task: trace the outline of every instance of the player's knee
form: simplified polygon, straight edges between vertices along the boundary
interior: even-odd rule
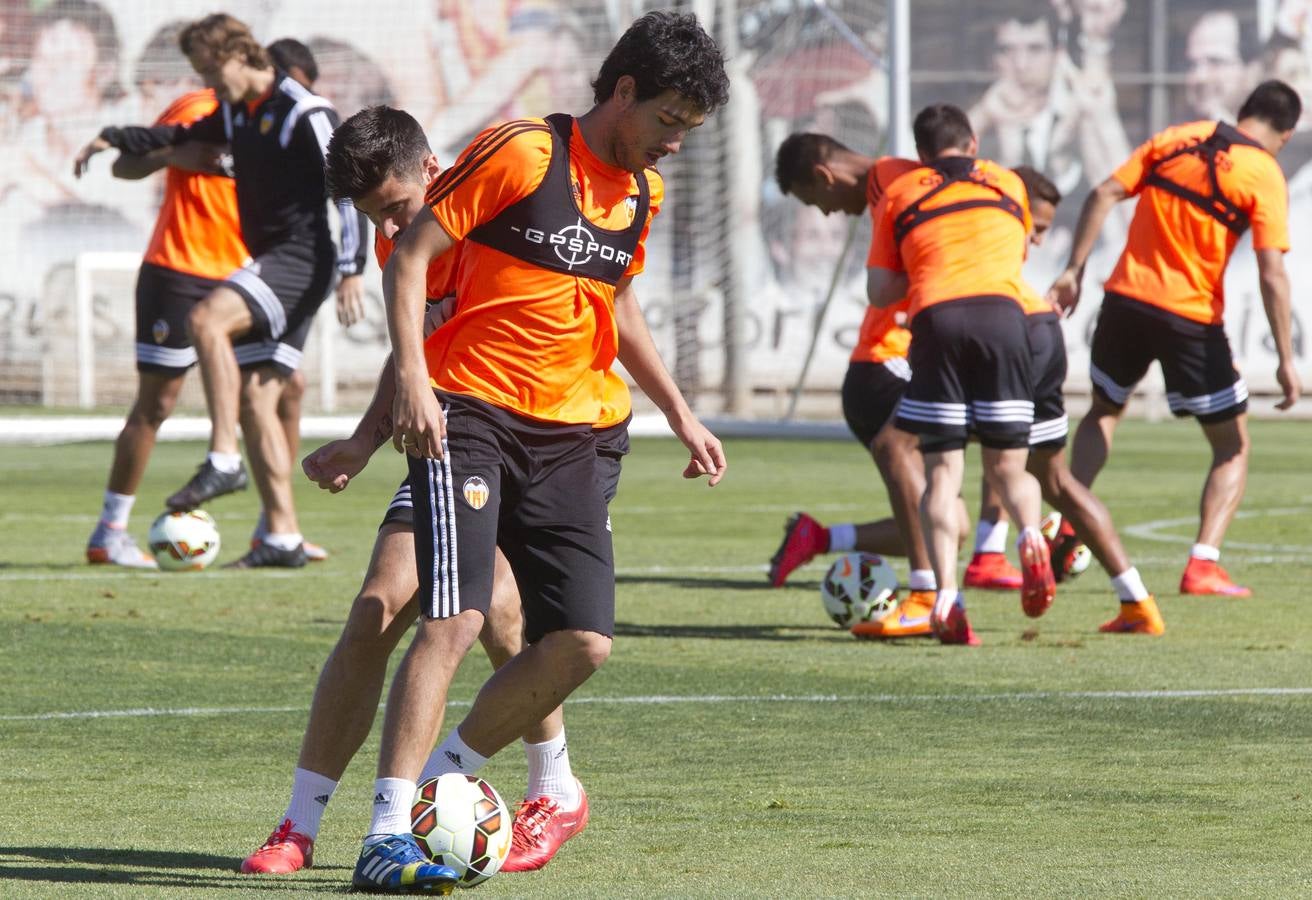
[[[393,625],[406,602],[400,598],[390,597],[383,591],[370,589],[367,585],[355,598],[341,637],[342,644],[353,649],[365,650],[395,643]]]
[[[300,369],[296,369],[286,380],[282,392],[282,402],[299,402],[304,396],[306,389],[306,377]]]
[[[609,657],[612,643],[610,638],[595,632],[579,630],[566,630],[549,635],[548,639],[556,644],[556,651],[563,663],[569,667],[582,681],[600,668]]]

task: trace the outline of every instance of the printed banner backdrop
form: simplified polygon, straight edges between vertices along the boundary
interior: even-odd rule
[[[836,392],[864,309],[864,264],[870,225],[862,218],[839,270],[850,226],[844,216],[824,216],[780,194],[773,177],[773,149],[792,130],[822,130],[873,156],[884,151],[886,126],[885,5],[881,0],[740,0],[681,4],[697,11],[732,53],[732,105],[687,139],[684,152],[664,165],[669,200],[651,236],[650,268],[637,284],[654,333],[677,378],[703,409],[775,414],[802,371],[826,294],[838,268],[835,295],[819,326],[807,387],[824,392],[815,408],[836,415]],[[120,405],[132,397],[133,256],[143,250],[157,212],[159,177],[126,182],[110,176],[108,153],[80,180],[72,178],[72,155],[104,125],[149,122],[177,95],[194,86],[186,61],[161,38],[167,28],[213,11],[214,4],[197,0],[0,0],[0,403],[75,402],[76,260],[90,273],[95,403]],[[1041,290],[1051,281],[1069,249],[1070,230],[1085,194],[1150,133],[1175,121],[1232,118],[1248,88],[1264,77],[1283,77],[1311,100],[1309,0],[981,0],[917,0],[912,6],[912,104],[951,101],[969,110],[986,154],[1012,166],[1027,161],[1049,174],[1067,196],[1052,237],[1031,259],[1026,272]],[[591,101],[590,79],[614,39],[637,13],[659,4],[633,0],[394,0],[386,3],[231,0],[225,10],[247,21],[263,41],[296,36],[315,51],[321,73],[316,88],[346,114],[381,101],[407,108],[424,124],[443,165],[486,123],[514,116],[586,111]],[[387,348],[376,271],[371,265],[371,304],[367,320],[347,330],[324,327],[306,350],[310,382],[331,373],[344,408],[364,402]],[[1312,128],[1307,117],[1281,160],[1290,181],[1296,349],[1312,384],[1301,323],[1312,321]],[[1274,358],[1250,250],[1240,248],[1227,281],[1228,325],[1240,365],[1257,390],[1273,385]],[[1072,382],[1087,384],[1087,347],[1105,278],[1118,254],[1130,208],[1126,203],[1109,222],[1089,269],[1084,303],[1066,326]]]

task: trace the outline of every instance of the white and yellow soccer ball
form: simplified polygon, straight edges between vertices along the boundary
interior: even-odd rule
[[[840,628],[847,629],[858,623],[877,619],[896,605],[897,576],[892,567],[881,556],[860,552],[849,552],[840,557],[831,565],[821,584],[821,596],[826,613]]]
[[[458,873],[460,887],[472,887],[490,878],[499,871],[511,847],[513,820],[502,798],[488,782],[475,776],[458,773],[450,773],[420,782],[412,809],[412,832],[419,846],[434,862],[451,867]]]
[[[210,514],[201,509],[182,512],[166,512],[157,517],[150,527],[148,534],[148,544],[161,570],[169,571],[199,571],[210,565],[219,554],[221,544],[220,537],[215,521]]]

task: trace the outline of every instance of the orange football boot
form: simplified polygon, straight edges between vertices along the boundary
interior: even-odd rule
[[[1118,614],[1115,618],[1101,625],[1098,631],[1106,633],[1133,633],[1159,636],[1165,632],[1164,621],[1157,607],[1153,596],[1149,595],[1145,600],[1134,602],[1121,602]]]
[[[876,620],[856,623],[850,630],[855,637],[863,639],[884,639],[908,637],[932,636],[931,616],[935,599],[935,591],[910,591],[907,598]]]

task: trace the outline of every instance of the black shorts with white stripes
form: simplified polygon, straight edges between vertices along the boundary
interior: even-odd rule
[[[853,362],[849,364],[841,389],[842,412],[849,428],[857,440],[869,451],[878,432],[893,418],[909,383],[910,367],[905,358],[898,357],[881,363],[867,362]]]
[[[617,494],[622,458],[630,452],[628,429],[631,419],[631,415],[622,422],[612,426],[594,429],[598,486],[608,507]],[[379,528],[390,525],[402,526],[407,530],[413,529],[413,500],[408,475],[401,483],[389,504]]]
[[[1059,449],[1065,446],[1068,435],[1068,419],[1064,405],[1063,385],[1067,374],[1067,358],[1060,318],[1056,313],[1043,312],[1025,316],[1031,353],[1032,374],[1034,379],[1034,419],[1028,440],[1031,448]]]
[[[136,331],[136,358],[138,371],[180,376],[198,361],[189,337],[188,320],[191,309],[221,282],[144,262],[139,269],[135,295]]]
[[[1122,408],[1154,359],[1160,363],[1166,387],[1168,404],[1174,416],[1194,416],[1203,424],[1229,420],[1247,411],[1247,384],[1235,368],[1229,343],[1223,326],[1195,322],[1152,305],[1108,291],[1104,298],[1093,339],[1090,357],[1090,374],[1094,389],[1103,400]]]
[[[427,618],[448,618],[471,608],[486,614],[490,603],[495,551],[499,543],[514,573],[524,609],[526,639],[532,644],[551,631],[580,630],[612,636],[614,625],[614,567],[606,504],[598,483],[596,441],[591,427],[541,423],[466,396],[441,395],[446,421],[445,458],[436,460],[408,457],[412,490],[420,609]]]
[[[250,331],[233,344],[239,366],[246,368],[271,364],[286,376],[300,367],[304,347],[314,316],[332,286],[335,272],[334,251],[331,242],[324,240],[313,246],[288,241],[260,256],[230,275],[222,284],[240,293],[252,314],[253,324]]]
[[[965,298],[938,303],[920,311],[911,322],[912,340],[909,353],[911,380],[897,413],[897,428],[919,435],[923,451],[945,451],[963,448],[972,431],[983,446],[1000,449],[1026,448],[1034,412],[1029,346],[1024,315],[1019,304],[1010,298],[990,296]]]

